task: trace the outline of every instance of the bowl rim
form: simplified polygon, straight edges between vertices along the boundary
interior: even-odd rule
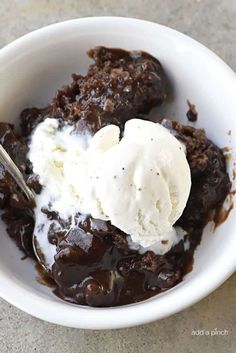
[[[167,291],[164,296],[155,296],[148,300],[138,303],[125,306],[106,308],[95,308],[79,306],[67,303],[60,300],[56,302],[41,294],[39,295],[36,290],[29,290],[22,285],[19,281],[7,277],[0,268],[0,297],[7,301],[18,308],[40,319],[65,326],[78,328],[91,329],[111,329],[129,327],[146,323],[172,315],[184,309],[200,300],[209,294],[224,282],[236,269],[236,261],[233,250],[221,256],[223,257],[227,266],[222,268],[219,264],[215,263],[214,270],[210,268],[204,271],[204,276],[213,279],[202,286],[201,281],[203,275],[199,275],[189,281],[183,282],[171,290]],[[19,53],[21,47],[27,45],[44,34],[56,31],[61,28],[69,27],[73,24],[90,25],[96,22],[102,25],[117,21],[125,25],[144,26],[152,28],[157,28],[168,33],[184,43],[188,46],[194,47],[218,66],[220,71],[224,71],[224,78],[231,87],[236,91],[236,74],[226,63],[210,50],[198,42],[182,33],[168,27],[153,22],[126,17],[106,16],[100,16],[98,17],[89,17],[74,19],[56,23],[36,30],[25,35],[17,39],[0,50],[0,61],[6,62]],[[156,310],[154,309],[157,298],[159,303]],[[175,299],[184,297],[185,301],[177,300]]]

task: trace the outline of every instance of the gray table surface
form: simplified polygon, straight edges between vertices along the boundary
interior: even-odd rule
[[[0,299],[0,353],[10,352],[27,353],[33,352],[50,353],[58,352],[63,353],[114,353],[118,352],[127,353],[153,353],[162,352],[175,353],[179,352],[184,353],[212,352],[217,353],[232,353],[236,351],[236,310],[235,295],[236,275],[233,275],[228,281],[213,293],[199,303],[176,315],[150,324],[134,328],[111,331],[89,331],[66,328],[40,321],[18,310]],[[214,51],[236,71],[236,0],[100,0],[17,0],[0,0],[0,48],[23,34],[38,28],[55,22],[78,17],[101,15],[129,16],[154,21],[171,27],[181,31],[200,41]],[[211,330],[225,330],[226,335],[211,335]],[[204,335],[198,336],[192,334],[197,330],[203,330]]]

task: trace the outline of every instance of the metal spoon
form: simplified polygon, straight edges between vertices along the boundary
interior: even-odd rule
[[[21,172],[4,148],[0,143],[0,162],[6,169],[13,178],[14,179],[16,183],[24,193],[26,197],[32,205],[35,205],[35,200],[36,196],[34,192],[27,185]],[[38,249],[37,244],[37,240],[33,235],[32,239],[32,243],[34,252],[37,259],[43,268],[47,269],[42,260],[42,255]]]
[[[21,189],[24,193],[26,197],[31,203],[35,204],[35,195],[33,191],[28,187],[25,181],[21,172],[11,158],[2,145],[0,143],[0,162],[6,169],[13,178],[17,184]]]

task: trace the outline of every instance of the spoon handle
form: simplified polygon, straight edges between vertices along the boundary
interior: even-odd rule
[[[35,195],[33,191],[28,187],[24,179],[22,174],[9,155],[0,143],[0,163],[3,164],[3,165],[13,178],[17,184],[21,189],[24,193],[27,198],[30,202],[34,203],[35,199]]]

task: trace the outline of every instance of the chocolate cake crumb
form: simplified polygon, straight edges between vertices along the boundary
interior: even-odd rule
[[[188,99],[187,102],[189,109],[186,114],[187,117],[190,122],[196,122],[198,118],[198,113],[194,104],[192,104]]]

